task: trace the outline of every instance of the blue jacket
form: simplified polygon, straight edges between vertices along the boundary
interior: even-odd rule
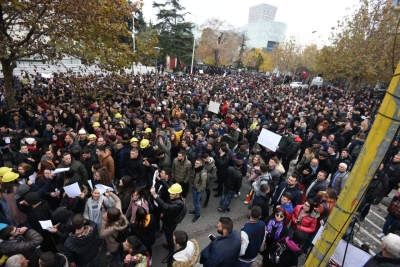
[[[271,204],[275,206],[277,205],[281,205],[280,199],[283,192],[282,192],[284,189],[284,192],[289,192],[292,196],[292,203],[293,207],[302,204],[302,194],[297,184],[294,188],[289,188],[287,182],[281,182],[279,185],[272,198],[272,200]]]
[[[216,237],[216,239],[210,243],[207,247],[202,250],[201,254],[200,263],[203,264],[203,267],[234,267],[237,260],[240,252],[241,246],[241,238],[240,233],[235,230],[234,229],[231,233],[224,237],[220,236]]]

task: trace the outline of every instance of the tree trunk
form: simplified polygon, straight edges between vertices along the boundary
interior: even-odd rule
[[[220,57],[219,50],[214,50],[214,65],[215,67],[219,67],[220,65]]]
[[[1,60],[3,75],[4,75],[5,89],[5,96],[7,103],[8,108],[11,109],[15,107],[15,102],[14,95],[15,93],[13,87],[12,81],[13,75],[13,71],[16,67],[16,62],[8,59],[3,59]]]

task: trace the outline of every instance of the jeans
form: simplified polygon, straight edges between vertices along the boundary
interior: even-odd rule
[[[120,244],[117,250],[113,252],[111,252],[113,260],[113,261],[117,262],[121,262],[123,261],[122,256],[123,258],[123,248],[122,244]]]
[[[186,198],[187,195],[189,190],[189,183],[179,182],[179,184],[180,184],[182,188],[182,192],[181,194],[182,198]]]
[[[99,252],[96,257],[91,261],[88,263],[82,265],[78,265],[78,264],[75,266],[80,267],[95,267],[100,266],[100,261],[99,263],[100,258],[99,257]]]
[[[400,221],[400,218],[397,218],[392,215],[393,214],[388,213],[385,219],[386,219],[382,229],[382,234],[383,232],[386,236],[388,234],[388,230],[391,225],[399,221]]]
[[[248,263],[244,262],[243,262],[238,259],[236,262],[235,267],[249,267],[251,266],[253,262]]]
[[[178,225],[170,226],[166,226],[163,222],[163,226],[162,229],[165,235],[166,240],[168,245],[168,249],[169,251],[168,255],[172,255],[175,249],[175,246],[173,238],[173,234],[177,226]]]
[[[0,200],[0,204],[5,212],[5,215],[8,220],[11,221],[10,217],[9,212],[8,206],[6,201],[2,200]]]
[[[219,205],[222,209],[222,211],[227,211],[231,202],[231,201],[233,197],[236,192],[234,191],[230,191],[224,187],[223,190],[222,196],[220,201],[220,205]]]
[[[195,189],[192,186],[193,199],[193,203],[195,208],[196,216],[200,216],[201,215],[200,212],[200,200],[202,196],[204,191],[197,193]]]

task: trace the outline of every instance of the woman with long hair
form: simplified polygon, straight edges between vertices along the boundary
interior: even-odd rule
[[[30,181],[29,177],[34,174],[34,170],[32,166],[29,164],[25,163],[21,163],[17,166],[16,170],[17,169],[19,176],[18,181],[22,181],[24,183],[28,183],[29,179]]]
[[[171,161],[172,163],[174,159],[177,158],[179,150],[180,150],[180,143],[176,136],[176,133],[171,133],[170,140],[171,144],[171,148],[170,152],[171,156]]]
[[[297,205],[294,209],[292,215],[292,221],[290,226],[289,231],[291,237],[295,231],[302,231],[308,234],[314,233],[317,228],[317,224],[319,216],[319,212],[314,210],[316,205],[313,199],[308,199],[304,204]]]
[[[148,213],[146,209],[142,207],[138,207],[136,211],[136,216],[135,220],[132,224],[132,234],[136,235],[140,240],[146,247],[151,258],[152,256],[152,247],[156,240],[156,233],[158,230],[157,223],[153,215]]]
[[[288,236],[289,234],[288,230],[286,226],[286,213],[284,209],[280,207],[276,207],[271,215],[265,219],[266,231],[265,244],[266,246],[264,252],[262,253],[265,263],[269,257],[269,253],[273,245],[277,243],[281,239]]]
[[[313,149],[309,147],[307,148],[306,148],[302,158],[301,159],[297,165],[296,170],[297,171],[302,166],[307,163],[310,163],[313,158],[315,158],[315,156],[312,150]]]
[[[139,207],[143,207],[148,213],[149,211],[149,199],[146,193],[143,188],[136,188],[133,194],[132,195],[132,199],[128,207],[126,215],[127,218],[130,218],[130,222],[132,223],[135,221],[136,215],[136,211]]]
[[[106,238],[107,247],[108,251],[112,254],[113,260],[115,262],[122,262],[123,253],[123,249],[122,244],[116,241],[119,232],[124,230],[128,225],[129,223],[127,219],[123,214],[121,210],[121,202],[118,197],[115,198],[116,206],[111,208],[105,213],[103,215],[103,219],[101,228],[100,233],[100,237]],[[106,193],[111,194],[107,189]]]
[[[261,164],[264,163],[264,162],[260,156],[258,155],[254,155],[251,161],[251,167],[249,176],[248,181],[250,185],[250,191],[252,188],[252,183],[258,181],[258,177],[261,175],[260,168]],[[249,203],[244,203],[247,204]]]
[[[131,196],[132,196],[135,190],[135,184],[131,177],[129,176],[124,176],[120,179],[119,183],[119,187],[118,196],[120,198],[121,202],[121,208],[123,213],[126,214],[128,208],[131,200]]]
[[[97,185],[98,184],[104,185],[109,187],[114,188],[112,181],[112,179],[109,174],[107,170],[103,168],[100,168],[94,172],[94,181],[93,186]]]
[[[102,227],[103,218],[104,212],[105,214],[109,208],[115,207],[117,200],[118,202],[118,197],[114,194],[112,192],[106,193],[103,196],[96,187],[91,193],[91,197],[87,201],[85,205],[84,213],[83,214],[84,218],[92,221],[96,223],[99,231]]]
[[[19,174],[13,172],[9,172],[4,174],[2,178],[2,185],[0,189],[0,199],[6,202],[8,207],[10,219],[16,226],[21,225],[27,221],[27,215],[19,211],[16,201],[15,194],[19,185],[17,179],[19,176]]]
[[[63,148],[65,147],[65,143],[64,142],[58,134],[53,134],[52,139],[52,143],[56,144],[58,148]]]

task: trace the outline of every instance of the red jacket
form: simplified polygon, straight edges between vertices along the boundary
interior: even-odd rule
[[[296,230],[300,230],[307,233],[312,233],[316,231],[317,227],[318,215],[317,217],[318,212],[313,210],[310,215],[305,216],[301,221],[301,227],[297,229],[297,225],[296,222],[301,209],[303,208],[303,204],[296,206],[292,214],[292,218],[291,227]]]

